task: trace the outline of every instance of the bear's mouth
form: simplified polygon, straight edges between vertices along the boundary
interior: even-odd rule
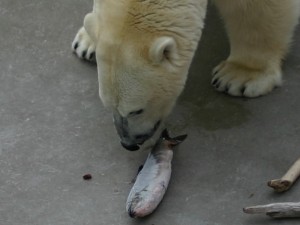
[[[129,144],[121,140],[121,145],[126,149],[130,151],[136,151],[140,149],[140,147],[139,146],[144,144],[144,142],[151,138],[155,133],[158,129],[161,123],[161,120],[160,120],[156,122],[156,123],[151,131],[144,134],[136,135],[134,137],[134,141],[133,141]]]
[[[121,140],[121,145],[127,150],[132,151],[136,151],[140,149],[140,148],[137,144],[135,145],[128,145],[124,144]]]

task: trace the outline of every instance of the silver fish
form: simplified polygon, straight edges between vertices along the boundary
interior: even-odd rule
[[[161,201],[165,193],[168,186],[171,175],[171,163],[173,156],[173,147],[184,141],[187,136],[188,135],[184,135],[173,138],[169,137],[167,130],[164,130],[159,141],[158,142],[149,154],[145,163],[142,169],[137,176],[136,180],[131,190],[127,199],[126,206],[126,210],[132,218],[139,217],[143,217],[148,215],[152,213],[157,207]]]

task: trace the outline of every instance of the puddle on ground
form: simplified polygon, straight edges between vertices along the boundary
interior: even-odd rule
[[[237,127],[248,121],[252,113],[246,107],[247,103],[247,99],[231,97],[221,93],[216,92],[210,85],[206,90],[202,90],[197,92],[192,89],[187,89],[183,94],[178,101],[177,105],[174,109],[172,114],[168,120],[168,124],[173,130],[178,131],[185,129],[188,127],[198,127],[206,130],[211,131],[222,129],[228,129],[232,128]]]
[[[209,130],[227,129],[239,126],[247,121],[251,113],[243,106],[243,102],[239,99],[228,99],[231,97],[215,97],[217,98],[205,99],[206,100],[201,99],[193,102],[185,102],[180,104],[184,107],[184,110],[190,111],[190,115],[188,121],[190,125],[203,127],[204,129]]]

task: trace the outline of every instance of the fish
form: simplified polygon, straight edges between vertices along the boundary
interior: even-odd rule
[[[162,133],[159,140],[149,154],[143,166],[139,172],[137,176],[134,184],[128,196],[126,203],[126,211],[128,212],[129,216],[133,218],[144,217],[152,213],[158,206],[160,202],[161,202],[166,191],[170,180],[171,174],[171,164],[173,157],[173,148],[177,145],[182,142],[186,139],[187,135],[183,135],[172,138],[170,138],[167,130],[165,129]]]

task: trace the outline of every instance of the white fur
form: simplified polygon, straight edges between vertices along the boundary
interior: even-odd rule
[[[79,30],[73,42],[72,47],[79,46],[75,51],[79,57],[89,59],[92,53],[96,51],[98,70],[100,96],[104,104],[128,120],[129,132],[133,134],[143,133],[151,128],[157,120],[162,120],[169,114],[184,86],[188,72],[189,67],[200,39],[206,12],[207,0],[94,0],[93,12],[86,16],[84,24],[85,28]],[[223,91],[235,96],[256,97],[268,93],[276,86],[280,86],[282,82],[281,61],[286,53],[292,37],[293,30],[298,21],[300,0],[214,0],[224,20],[230,41],[231,49],[229,57],[214,69],[212,82],[218,91]],[[129,113],[144,108],[144,113],[137,116],[131,117]]]
[[[159,0],[148,0],[144,1],[136,0],[119,1],[105,0],[94,0],[94,11],[87,15],[84,22],[85,27],[80,30],[76,36],[72,46],[79,42],[79,46],[76,50],[76,54],[81,58],[84,49],[96,49],[99,84],[99,93],[104,105],[111,108],[122,116],[128,118],[130,132],[134,134],[144,133],[148,130],[153,128],[154,123],[165,118],[169,114],[184,86],[189,68],[202,31],[206,8],[206,0],[187,0],[183,1]],[[144,114],[134,117],[129,117],[130,112],[135,111],[144,108]],[[183,10],[189,13],[182,14]],[[168,18],[173,18],[171,22]],[[93,27],[96,23],[97,27]]]
[[[218,91],[225,91],[234,96],[255,97],[269,93],[275,87],[280,86],[282,82],[281,61],[284,57],[287,51],[292,38],[293,30],[298,21],[300,5],[300,1],[296,0],[287,0],[283,1],[271,0],[230,0],[230,5],[227,0],[214,0],[219,10],[224,19],[230,42],[231,48],[230,54],[226,61],[222,62],[214,69],[212,82]]]

